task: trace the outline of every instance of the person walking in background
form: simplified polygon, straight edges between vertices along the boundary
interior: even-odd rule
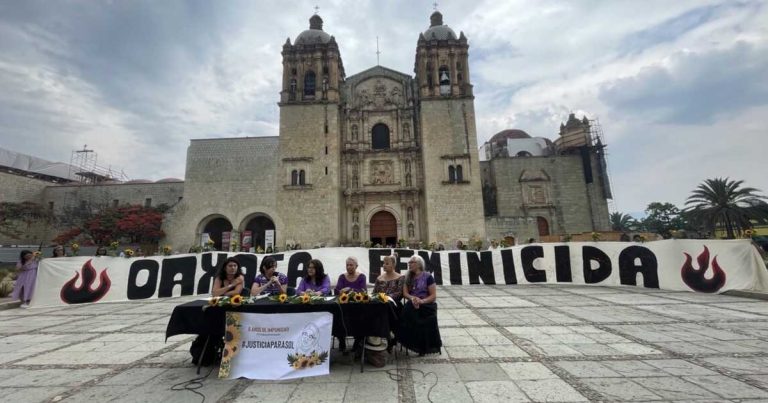
[[[20,254],[19,260],[16,265],[16,269],[18,270],[18,276],[12,294],[12,299],[19,299],[22,303],[21,308],[27,308],[31,299],[35,284],[38,266],[38,262],[33,252],[28,250],[22,250]]]

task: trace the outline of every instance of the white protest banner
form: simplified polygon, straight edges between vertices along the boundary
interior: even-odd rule
[[[531,244],[490,251],[463,251],[453,250],[436,252],[410,249],[323,248],[266,254],[223,252],[128,258],[104,257],[78,257],[42,259],[31,306],[44,306],[93,302],[138,300],[186,295],[209,295],[217,269],[229,257],[237,258],[245,275],[245,286],[249,287],[258,272],[259,264],[267,255],[278,262],[277,270],[288,276],[288,286],[296,287],[311,259],[320,259],[333,285],[344,271],[346,257],[354,257],[359,263],[358,269],[371,285],[381,272],[382,258],[396,252],[400,259],[395,270],[405,272],[409,258],[415,255],[422,257],[438,285],[562,283],[611,286],[624,285],[673,290],[717,293],[732,290],[768,291],[768,271],[755,247],[747,240],[668,240],[644,243],[622,242],[582,242]]]
[[[233,312],[226,312],[225,344],[218,378],[236,379],[241,377],[264,380],[278,380],[325,375],[329,374],[331,338],[333,315],[327,312],[292,313],[288,314],[264,314]]]

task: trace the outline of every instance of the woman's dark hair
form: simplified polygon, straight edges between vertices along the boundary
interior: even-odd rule
[[[317,259],[312,259],[307,265],[312,264],[315,268],[315,278],[314,283],[308,273],[305,277],[305,280],[316,285],[320,285],[326,276],[323,265],[321,261]]]
[[[33,254],[33,252],[29,250],[23,250],[20,252],[19,261],[21,264],[25,263],[24,260],[24,256],[27,254]]]
[[[273,266],[273,265],[276,266],[276,261],[273,257],[269,256],[266,256],[262,261],[259,270],[261,274],[265,274],[267,268],[269,268]]]
[[[95,253],[95,256],[106,256],[107,254],[107,248],[104,246],[98,246]],[[102,252],[104,253],[99,253]]]
[[[235,278],[244,274],[240,270],[241,265],[239,260],[234,257],[228,257],[223,263],[220,267],[217,272],[216,277],[223,281],[226,279],[226,267],[229,262],[233,262],[236,263],[238,268],[235,274]]]
[[[67,255],[63,245],[58,245],[54,247],[52,251],[52,257],[58,257],[56,254],[56,250],[60,248],[61,248],[62,253],[62,257]]]

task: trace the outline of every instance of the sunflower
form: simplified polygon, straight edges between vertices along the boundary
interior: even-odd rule
[[[378,292],[378,298],[383,302],[388,302],[389,298],[384,292],[380,292],[379,294]]]
[[[235,306],[239,306],[242,305],[243,301],[244,298],[241,295],[237,294],[232,297],[231,297],[230,301],[231,305]]]
[[[357,302],[362,302],[363,300],[363,294],[361,293],[355,293],[354,296],[354,301]]]
[[[236,346],[239,342],[240,332],[237,326],[233,325],[226,326],[224,338],[225,343],[234,345]]]
[[[279,302],[281,303],[285,303],[287,300],[287,294],[283,293],[281,293],[278,298]]]
[[[311,301],[311,297],[307,294],[306,293],[302,295],[301,296],[301,302],[304,304],[306,304],[310,302]]]
[[[363,293],[361,299],[363,303],[368,303],[370,300],[370,298],[368,294],[367,293]]]
[[[225,344],[224,348],[222,351],[222,362],[227,362],[233,358],[237,353],[238,351],[238,347],[237,345],[233,345]]]
[[[346,304],[349,300],[349,295],[345,293],[342,293],[339,297],[339,302],[342,304]]]
[[[216,306],[219,302],[220,298],[218,297],[214,297],[210,299],[209,300],[208,302],[210,306]]]

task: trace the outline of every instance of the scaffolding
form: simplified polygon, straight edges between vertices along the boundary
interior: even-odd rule
[[[589,119],[589,137],[590,143],[598,156],[598,167],[604,192],[604,196],[608,201],[609,211],[616,211],[615,203],[612,194],[613,185],[611,181],[611,176],[608,168],[606,146],[604,140],[603,130],[598,118]]]
[[[69,167],[69,177],[82,184],[97,184],[109,181],[114,181],[123,182],[129,179],[122,170],[118,171],[114,170],[110,167],[105,167],[98,165],[98,156],[96,152],[85,145],[82,150],[73,150],[71,156]]]

